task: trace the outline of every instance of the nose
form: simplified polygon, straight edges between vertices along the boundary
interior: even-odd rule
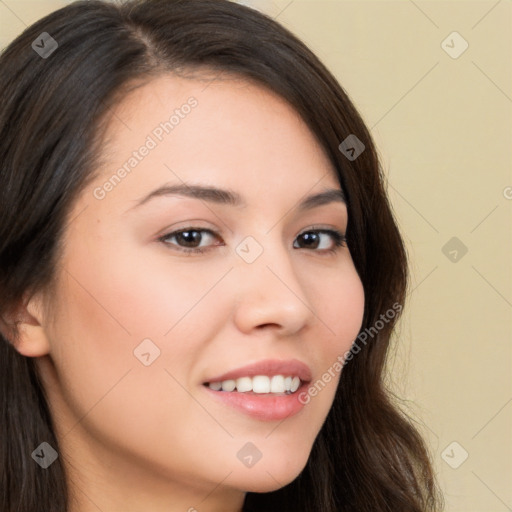
[[[259,330],[274,330],[279,336],[288,336],[299,332],[314,321],[316,316],[296,269],[293,265],[292,256],[287,248],[276,242],[265,244],[263,252],[256,260],[251,263],[238,259],[234,274],[237,280],[236,305],[234,314],[235,322],[239,330],[247,334]]]

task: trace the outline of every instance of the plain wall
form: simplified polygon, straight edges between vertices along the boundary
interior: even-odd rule
[[[388,180],[389,195],[408,248],[412,278],[408,298],[388,373],[393,390],[407,400],[406,409],[418,422],[429,443],[444,493],[448,512],[500,512],[512,509],[512,314],[511,239],[512,179],[511,168],[512,70],[511,3],[507,1],[362,1],[247,0],[243,2],[267,13],[292,30],[311,47],[336,76],[360,110],[376,140]],[[70,1],[0,1],[0,47],[4,47],[28,25]],[[467,41],[468,48],[458,56]]]

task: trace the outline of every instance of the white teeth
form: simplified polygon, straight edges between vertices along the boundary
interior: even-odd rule
[[[270,378],[266,376],[255,376],[252,380],[252,389],[254,393],[269,393],[270,391]]]
[[[224,380],[226,381],[222,381],[222,390],[225,391],[233,391],[236,387],[236,385],[235,380]]]
[[[209,386],[210,388],[216,391],[218,391],[222,389],[222,383],[220,382],[212,382],[214,383],[210,383]]]
[[[270,392],[275,393],[284,393],[286,389],[285,390],[284,377],[281,375],[274,375],[270,381]]]
[[[252,391],[253,384],[252,383],[252,379],[249,377],[241,377],[236,380],[236,387],[237,391],[241,392]]]
[[[251,377],[241,377],[235,380],[231,379],[220,382],[214,382],[208,383],[209,388],[216,391],[225,391],[252,392],[260,394],[277,393],[294,393],[300,387],[301,383],[300,378],[296,376],[275,375],[271,377],[262,375]]]

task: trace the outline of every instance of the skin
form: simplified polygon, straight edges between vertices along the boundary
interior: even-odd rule
[[[209,377],[264,359],[299,359],[311,367],[314,382],[346,351],[358,334],[363,316],[364,292],[347,246],[328,251],[334,246],[331,235],[320,235],[320,248],[294,247],[303,232],[319,227],[346,232],[348,208],[340,201],[301,211],[296,206],[306,195],[341,188],[331,163],[307,126],[284,100],[260,86],[233,77],[211,83],[165,75],[130,93],[116,108],[106,130],[110,144],[104,148],[104,162],[95,181],[82,192],[71,212],[52,294],[38,293],[25,306],[18,351],[37,359],[61,445],[59,454],[67,469],[73,501],[72,512],[107,511],[115,512],[240,511],[246,491],[270,492],[292,481],[305,466],[313,443],[332,404],[340,373],[297,414],[282,421],[259,421],[212,399],[201,384]],[[94,197],[94,188],[103,185],[174,109],[185,103],[193,95],[199,103],[134,169],[101,200]],[[136,203],[160,185],[184,183],[221,187],[239,193],[246,204],[241,207],[174,195],[157,197],[136,208]],[[211,248],[200,255],[181,252],[176,238],[158,241],[160,235],[188,227],[209,229],[218,233],[218,238],[205,235],[201,243]],[[251,264],[243,260],[234,249],[249,235],[263,247],[263,253]],[[160,357],[146,367],[134,355],[133,350],[147,337],[160,349]],[[249,469],[235,455],[249,441],[263,453],[260,461]]]

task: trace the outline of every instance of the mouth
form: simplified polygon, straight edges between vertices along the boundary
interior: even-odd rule
[[[281,361],[277,360],[268,360],[243,367],[209,379],[202,386],[213,400],[259,420],[268,421],[282,420],[300,412],[305,405],[300,399],[301,393],[306,390],[311,378],[311,371],[306,365],[296,360]]]
[[[303,383],[299,377],[295,375],[286,375],[279,374],[271,376],[266,375],[246,376],[240,377],[236,379],[229,379],[204,383],[205,386],[215,391],[246,393],[262,395],[269,394],[289,395],[295,393],[300,388]]]

